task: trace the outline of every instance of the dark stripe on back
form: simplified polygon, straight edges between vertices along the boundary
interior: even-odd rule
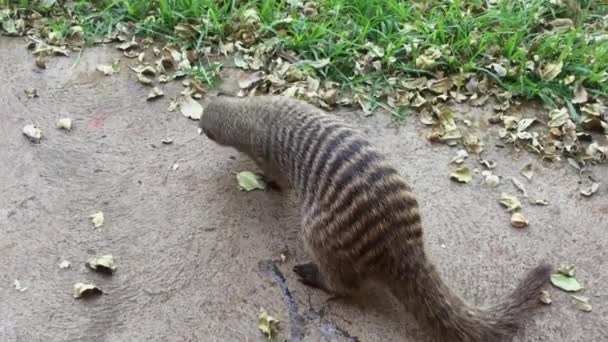
[[[334,202],[324,202],[323,208],[331,207],[331,215],[323,218],[323,225],[325,226],[329,225],[331,220],[342,215],[346,210],[351,208],[354,205],[360,206],[365,205],[370,202],[365,201],[361,202],[360,199],[365,196],[370,194],[371,191],[382,194],[390,194],[391,192],[402,191],[408,191],[408,187],[403,182],[395,181],[380,184],[376,184],[385,177],[377,177],[384,172],[382,168],[377,171],[373,173],[364,183],[358,183],[353,186],[347,187],[346,191],[341,192],[341,196],[337,198]],[[336,204],[337,206],[333,209]]]
[[[412,216],[410,212],[399,212],[389,217],[385,217],[377,222],[361,233],[368,233],[359,236],[358,238],[352,238],[348,241],[344,243],[344,248],[348,250],[352,250],[356,253],[362,255],[371,249],[385,243],[389,239],[404,238],[403,243],[414,241],[418,241],[422,236],[422,230],[419,224],[415,224],[420,222],[420,216],[416,214]]]
[[[380,155],[374,151],[368,151],[362,152],[362,145],[355,145],[359,150],[346,150],[350,153],[341,153],[340,155],[343,159],[338,158],[332,163],[332,168],[328,174],[328,179],[332,182],[334,189],[327,198],[323,197],[323,203],[334,203],[342,192],[357,176],[364,177],[373,163],[381,159]],[[364,153],[363,157],[355,162],[354,164],[346,163],[347,166],[341,170],[339,166],[343,165],[357,153]],[[336,176],[339,170],[340,170],[340,174]]]
[[[369,143],[363,139],[357,138],[350,140],[345,146],[341,140],[355,133],[349,130],[345,130],[344,137],[342,137],[342,132],[332,140],[333,144],[338,147],[335,151],[330,150],[326,150],[317,163],[311,173],[312,178],[319,181],[319,185],[312,191],[304,204],[306,207],[310,207],[313,201],[317,200],[324,204],[328,202],[324,199],[317,198],[320,192],[337,196],[341,188],[337,188],[332,192],[328,190],[328,185],[334,183],[336,175],[343,167],[347,168],[345,172],[352,171],[352,174],[355,174],[356,169],[361,167],[361,163],[350,164],[348,161],[358,154],[361,154],[364,147],[368,147]],[[372,153],[363,157],[365,163],[371,162],[373,158],[367,158],[372,155]],[[374,158],[380,157],[375,154]],[[343,179],[342,175],[339,180]]]
[[[299,189],[302,187],[299,181],[302,177],[302,173],[307,171],[303,167],[304,161],[307,157],[312,148],[312,143],[314,139],[318,140],[323,131],[322,131],[326,124],[326,120],[329,120],[329,117],[317,116],[316,121],[317,125],[313,127],[313,131],[309,133],[304,140],[297,143],[303,142],[299,144],[295,152],[299,154],[295,177],[293,181],[297,184]]]
[[[318,211],[312,215],[320,215],[320,207],[329,208],[334,208],[336,209],[331,209],[333,216],[338,216],[345,210],[346,210],[355,199],[359,198],[371,190],[376,188],[379,181],[390,178],[392,176],[398,175],[397,171],[393,168],[384,166],[376,168],[373,172],[366,174],[366,178],[352,186],[345,188],[344,191],[340,191],[339,196],[334,202],[323,202],[322,205],[315,207]]]
[[[333,156],[337,156],[340,152],[339,148],[344,139],[346,139],[352,136],[353,132],[346,130],[340,130],[337,135],[330,138],[324,145],[320,155],[318,153],[319,158],[314,158],[306,167],[308,171],[307,176],[303,181],[305,182],[301,185],[303,193],[307,197],[306,204],[312,196],[308,196],[309,186],[313,183],[318,182],[322,176],[321,172],[325,167],[329,159]],[[319,188],[319,184],[317,184],[317,188]]]
[[[409,214],[411,205],[404,200],[398,199],[393,199],[387,203],[381,203],[382,199],[376,198],[370,205],[382,206],[380,210],[370,210],[366,208],[361,208],[344,226],[345,232],[349,232],[348,236],[342,235],[343,239],[336,239],[336,248],[352,251],[358,253],[364,253],[368,248],[372,248],[384,242],[387,237],[392,236],[388,232],[394,229],[407,229],[415,222],[409,221],[410,217]],[[420,223],[420,215],[411,218]],[[371,212],[371,215],[364,215]],[[363,246],[359,245],[363,242]]]
[[[292,155],[291,160],[292,181],[295,184],[297,174],[299,170],[299,161],[302,157],[301,152],[300,152],[303,144],[315,131],[312,126],[318,125],[321,118],[322,117],[316,116],[313,117],[307,116],[308,121],[302,125],[299,129],[295,130],[292,138],[289,143],[290,151]]]
[[[313,162],[319,154],[319,152],[328,150],[328,148],[333,148],[330,145],[332,140],[327,141],[328,137],[338,129],[340,128],[340,125],[336,123],[330,123],[323,126],[321,133],[317,139],[313,144],[313,146],[309,149],[309,153],[305,154],[305,158],[300,166],[303,172],[300,173],[297,182],[299,188],[302,189],[302,193],[307,194],[308,182],[310,178]]]

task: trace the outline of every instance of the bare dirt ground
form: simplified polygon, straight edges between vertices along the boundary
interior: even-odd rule
[[[232,171],[253,170],[253,162],[231,150],[219,147],[197,133],[196,123],[175,112],[167,112],[170,96],[180,92],[179,82],[165,89],[167,96],[151,103],[144,101],[149,89],[137,83],[123,61],[121,72],[107,78],[94,69],[100,63],[110,63],[116,54],[112,48],[87,49],[73,69],[77,57],[52,59],[46,71],[37,70],[22,40],[0,38],[0,131],[0,341],[264,341],[256,326],[260,306],[281,320],[280,341],[419,341],[423,339],[412,318],[378,290],[359,300],[327,302],[329,296],[301,285],[291,271],[293,265],[307,260],[300,241],[297,210],[292,199],[273,192],[239,192]],[[594,197],[581,198],[577,175],[567,163],[544,164],[528,153],[493,148],[493,133],[488,129],[486,158],[497,162],[495,173],[505,177],[498,189],[488,189],[478,174],[467,186],[448,180],[455,149],[431,145],[413,117],[397,131],[384,114],[366,118],[356,113],[342,113],[362,126],[413,184],[421,204],[429,252],[450,285],[473,304],[495,303],[510,292],[525,272],[545,258],[557,266],[561,263],[574,264],[594,308],[590,314],[577,310],[567,294],[551,288],[554,304],[542,308],[519,341],[605,341],[608,334],[608,190],[605,183]],[[509,227],[510,214],[496,201],[501,191],[517,193],[509,181],[530,160],[538,168],[532,182],[524,181],[532,196],[549,200],[549,207],[523,205],[531,223],[524,231]],[[110,253],[117,259],[118,271],[110,277],[93,273],[83,265],[92,255]],[[94,282],[108,293],[90,301],[72,299],[72,285],[77,282]],[[30,122],[43,128],[44,140],[38,146],[25,139],[20,130]],[[75,120],[71,133],[55,129],[55,121],[65,115]],[[106,217],[104,226],[94,231],[88,216],[101,209]],[[595,176],[608,184],[608,168],[594,167]],[[40,96],[29,100],[23,90],[29,87],[37,88]],[[12,286],[17,278],[28,289],[22,293]],[[70,260],[71,269],[59,269],[61,260]],[[166,136],[175,140],[171,145],[160,144]],[[234,87],[235,79],[228,79],[222,87]],[[288,256],[285,262],[279,261],[281,252]]]

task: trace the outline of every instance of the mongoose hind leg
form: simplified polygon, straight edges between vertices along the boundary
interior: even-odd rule
[[[300,264],[294,266],[293,271],[299,276],[299,280],[304,284],[308,286],[322,290],[332,295],[337,298],[350,296],[359,289],[359,283],[354,276],[348,276],[344,274],[339,274],[331,272],[326,272],[316,264],[312,262]]]
[[[293,267],[293,271],[299,276],[299,281],[308,286],[322,290],[326,292],[331,292],[328,286],[326,285],[324,280],[317,265],[312,262],[308,262],[310,263],[298,264]]]

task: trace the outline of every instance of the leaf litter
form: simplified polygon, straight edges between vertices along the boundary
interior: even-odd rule
[[[106,293],[101,289],[93,284],[87,284],[79,282],[79,283],[74,284],[73,289],[73,297],[77,299],[82,298],[88,298],[97,296]]]
[[[277,333],[278,325],[280,322],[279,320],[269,315],[265,308],[261,308],[258,318],[258,328],[269,340],[273,338]]]
[[[101,227],[104,223],[104,216],[103,212],[100,211],[90,215],[90,218],[95,228],[97,228]]]
[[[86,263],[86,266],[96,271],[101,273],[110,274],[114,273],[117,267],[115,264],[113,256],[110,254],[107,255],[97,256],[93,258]]]
[[[462,167],[455,169],[450,175],[450,179],[460,183],[469,183],[472,179],[472,175],[471,170],[467,167]]]
[[[581,296],[575,295],[571,295],[571,298],[573,298],[575,303],[575,307],[581,311],[586,312],[590,312],[592,311],[592,307],[591,305],[588,297]]]
[[[532,163],[529,163],[525,164],[521,171],[521,174],[529,181],[531,181],[534,175],[534,170],[533,165]]]
[[[20,292],[24,292],[28,290],[28,287],[22,285],[20,281],[16,279],[15,279],[13,283],[14,288],[18,291]]]
[[[595,194],[598,190],[600,186],[600,184],[596,182],[592,181],[585,181],[581,187],[580,190],[581,195],[585,197],[590,197]]]
[[[164,96],[164,93],[159,87],[155,86],[149,93],[147,97],[147,99],[148,101],[156,99],[160,97]]]
[[[469,156],[468,152],[466,150],[462,149],[457,152],[456,156],[451,159],[450,163],[458,164],[462,164],[466,158],[470,157]]]
[[[250,171],[243,171],[236,174],[236,177],[239,188],[243,191],[249,192],[255,190],[266,190],[266,185],[262,177]]]
[[[490,97],[494,99],[493,107],[499,122],[507,124],[505,138],[506,142],[515,144],[540,155],[547,160],[557,160],[561,154],[568,155],[574,154],[583,159],[588,156],[578,134],[589,129],[598,129],[605,134],[608,128],[604,97],[588,90],[586,81],[567,72],[572,67],[561,59],[545,60],[529,51],[531,58],[522,69],[515,67],[498,49],[477,61],[483,73],[446,73],[443,66],[454,57],[448,45],[419,47],[417,42],[404,46],[410,65],[428,72],[422,76],[415,76],[394,67],[399,49],[390,49],[370,40],[352,53],[354,76],[371,77],[379,72],[386,81],[386,89],[377,91],[374,82],[352,84],[342,90],[338,81],[325,79],[327,69],[337,62],[328,56],[320,56],[315,59],[298,59],[299,52],[285,48],[280,34],[275,36],[263,34],[265,25],[257,8],[248,8],[235,14],[226,24],[226,38],[216,43],[207,43],[196,49],[176,46],[173,42],[162,47],[155,45],[153,40],[136,35],[136,24],[117,22],[105,36],[94,40],[95,44],[116,42],[116,46],[127,58],[136,58],[141,65],[132,68],[144,84],[152,85],[155,77],[160,82],[166,82],[192,73],[200,64],[199,57],[231,56],[236,67],[254,72],[239,82],[244,95],[267,93],[294,96],[326,109],[341,105],[358,107],[370,114],[378,105],[396,113],[403,108],[412,107],[433,126],[432,139],[450,145],[467,145],[467,151],[479,152],[482,147],[477,138],[467,139],[466,121],[454,116],[446,121],[444,104],[451,100],[477,106],[485,105]],[[28,47],[37,58],[58,55],[68,56],[70,51],[79,51],[85,44],[85,35],[78,17],[69,5],[66,12],[53,2],[43,14],[23,15],[29,12],[19,9],[8,9],[0,14],[1,32],[10,35],[27,35],[30,41]],[[567,100],[556,99],[557,108],[549,114],[548,124],[536,118],[508,120],[506,110],[519,101],[516,95],[501,87],[501,80],[520,77],[535,77],[552,84],[559,83],[570,90],[573,107],[567,110]],[[539,16],[539,35],[545,35],[568,31],[579,25],[569,18],[552,18],[548,20]],[[192,41],[202,33],[199,28],[206,19],[193,18],[186,22],[178,21],[174,27],[175,35],[186,41]],[[304,16],[315,16],[319,11],[317,2],[288,6]],[[287,10],[276,12],[279,17],[275,23],[281,32],[295,20],[292,13]],[[66,21],[68,32],[64,33],[50,29],[45,16],[60,17]],[[417,26],[406,25],[403,32],[414,36],[422,33]],[[583,27],[594,32],[606,28],[595,23],[584,22]],[[556,7],[565,6],[556,1],[543,6],[545,12],[553,13]],[[527,131],[533,126],[546,125],[541,133]],[[568,124],[578,115],[581,119],[581,126]],[[483,4],[474,11],[490,10],[491,5]],[[153,53],[143,52],[149,46],[153,46]],[[149,65],[142,65],[148,63],[147,56],[156,60]],[[593,163],[605,162],[605,158],[598,160],[592,159]],[[470,5],[463,5],[470,11]]]
[[[201,104],[194,99],[189,95],[181,95],[178,100],[178,105],[182,114],[188,118],[195,120],[200,120],[202,116],[203,112],[203,108]]]
[[[528,227],[529,223],[529,221],[525,215],[521,213],[517,212],[516,212],[512,214],[511,220],[511,224],[514,228],[518,228],[520,229]]]
[[[72,119],[70,118],[60,118],[57,122],[56,124],[57,128],[69,131],[71,131],[72,125]]]
[[[39,97],[37,88],[29,87],[25,89],[24,88],[24,92],[28,97],[29,98],[34,98]]]
[[[551,295],[551,293],[547,290],[542,290],[541,293],[540,300],[543,304],[550,305],[553,301]]]
[[[484,183],[491,188],[496,187],[500,184],[500,177],[494,174],[490,171],[489,170],[485,170],[481,172],[481,174],[484,178]]]
[[[22,133],[27,137],[27,139],[34,143],[39,144],[42,138],[42,133],[41,129],[37,127],[38,126],[31,124],[29,124],[23,127]]]
[[[524,197],[528,197],[527,191],[524,184],[516,178],[512,176],[511,180],[515,187],[522,193]]]
[[[499,200],[499,203],[503,205],[507,210],[511,212],[517,210],[521,208],[521,203],[517,197],[506,193],[501,193]]]
[[[104,74],[104,75],[109,76],[113,74],[114,74],[115,71],[113,66],[111,65],[98,65],[96,69]]]

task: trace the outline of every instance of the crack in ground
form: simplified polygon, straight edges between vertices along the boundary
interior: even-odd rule
[[[258,265],[261,271],[271,276],[281,289],[284,300],[287,306],[289,319],[290,333],[289,342],[300,342],[305,335],[306,327],[306,318],[300,314],[298,310],[298,305],[287,285],[286,279],[281,271],[273,260],[261,260]],[[322,315],[316,312],[311,308],[306,316],[312,316],[313,319],[319,319],[321,322],[320,332],[322,336],[329,339],[338,335],[343,337],[352,342],[362,342],[357,336],[351,336],[347,331],[324,319]]]

